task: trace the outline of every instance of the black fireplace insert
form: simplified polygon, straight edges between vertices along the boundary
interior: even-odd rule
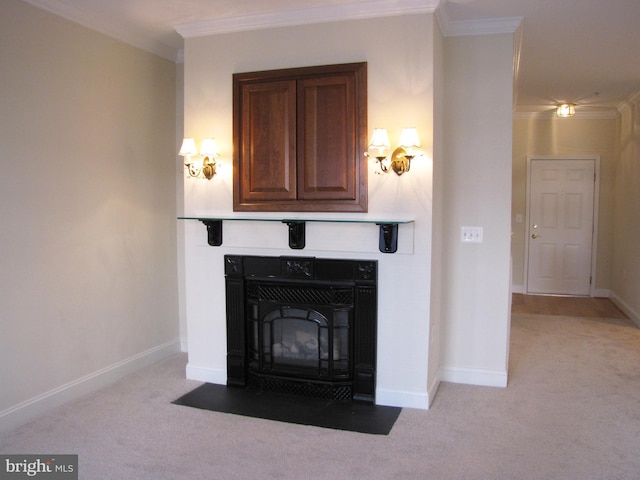
[[[227,326],[227,385],[241,387],[256,385],[265,390],[339,400],[356,400],[375,403],[377,309],[377,262],[373,260],[320,259],[313,257],[273,257],[225,255],[225,270]]]

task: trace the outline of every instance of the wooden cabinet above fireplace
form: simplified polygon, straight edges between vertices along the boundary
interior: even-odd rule
[[[346,64],[233,74],[234,126],[234,163],[234,211],[300,211],[367,212],[367,163],[365,158],[367,130],[367,94],[366,63]]]

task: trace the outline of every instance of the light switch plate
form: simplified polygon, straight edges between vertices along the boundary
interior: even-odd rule
[[[483,239],[483,228],[479,227],[463,226],[461,232],[461,241],[464,243],[482,243]]]

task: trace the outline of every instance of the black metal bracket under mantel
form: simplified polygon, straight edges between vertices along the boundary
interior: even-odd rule
[[[353,223],[376,224],[379,228],[379,251],[382,253],[396,253],[398,246],[398,228],[400,224],[404,224],[413,223],[413,220],[386,221],[374,220],[324,219],[287,219],[257,218],[242,218],[238,217],[218,218],[194,217],[179,217],[179,219],[186,220],[197,220],[203,223],[207,229],[207,241],[210,246],[221,246],[223,242],[223,221],[261,221],[272,222],[276,221],[287,224],[288,230],[289,247],[292,249],[304,249],[306,245],[306,222]]]
[[[306,245],[306,222],[304,221],[283,220],[283,223],[287,223],[289,230],[289,247],[292,249],[304,249]]]
[[[207,238],[209,246],[218,246],[222,245],[222,226],[223,222],[219,219],[199,219],[207,228]]]
[[[385,253],[394,253],[397,251],[398,231],[398,223],[390,224],[384,223],[386,224],[376,224],[379,225],[379,248],[380,252]]]

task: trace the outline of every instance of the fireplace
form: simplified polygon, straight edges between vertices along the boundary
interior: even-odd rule
[[[255,386],[265,390],[339,400],[356,400],[375,403],[377,305],[377,262],[373,260],[320,259],[312,257],[273,257],[225,255],[225,266],[227,333],[227,385],[240,387]]]

